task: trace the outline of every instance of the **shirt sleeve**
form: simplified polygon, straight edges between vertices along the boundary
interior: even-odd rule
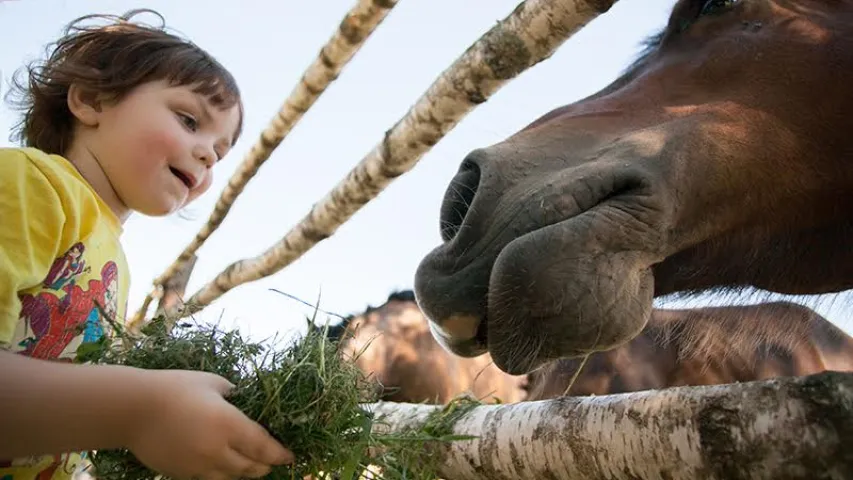
[[[23,151],[12,149],[0,149],[0,347],[11,342],[20,316],[21,304],[18,293],[42,283],[47,275],[52,264],[58,256],[66,217],[59,195],[46,176]]]

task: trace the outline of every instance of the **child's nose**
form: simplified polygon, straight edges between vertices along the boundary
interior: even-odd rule
[[[202,162],[206,167],[211,168],[215,164],[216,160],[216,154],[214,148],[211,146],[200,144],[194,148],[193,157]]]

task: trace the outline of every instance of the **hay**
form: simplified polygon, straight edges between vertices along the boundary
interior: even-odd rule
[[[374,428],[380,421],[362,404],[374,402],[377,390],[353,362],[340,358],[337,341],[327,340],[326,329],[309,329],[308,333],[279,350],[274,342],[252,343],[244,339],[237,330],[224,331],[215,326],[183,323],[169,332],[162,317],[148,323],[140,336],[132,336],[114,323],[111,336],[104,336],[98,343],[86,344],[78,350],[77,362],[127,365],[147,369],[181,369],[207,371],[223,376],[237,387],[226,399],[260,424],[295,454],[295,464],[274,467],[267,479],[289,479],[334,474],[341,479],[358,478],[370,465],[379,467],[381,474],[373,473],[373,478],[396,479],[435,479],[438,459],[435,448],[428,447],[463,438],[451,435],[454,420],[479,402],[463,397],[436,411],[422,427],[402,431],[379,433],[383,428]],[[162,478],[139,462],[128,449],[94,451],[89,453],[97,479],[150,480]]]

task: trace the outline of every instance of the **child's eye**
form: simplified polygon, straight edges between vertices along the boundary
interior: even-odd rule
[[[181,113],[177,113],[178,116],[187,128],[194,132],[198,126],[197,121],[192,117],[188,115]]]

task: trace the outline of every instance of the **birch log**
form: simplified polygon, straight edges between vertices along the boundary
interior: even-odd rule
[[[617,0],[526,0],[467,49],[448,69],[443,72],[407,113],[338,185],[315,205],[311,210],[285,237],[259,256],[233,263],[189,299],[179,315],[186,316],[200,310],[235,286],[269,276],[287,266],[319,242],[330,236],[359,209],[375,197],[395,178],[410,170],[424,154],[455,126],[469,112],[522,72],[551,56],[554,51],[583,26],[611,7]]]
[[[826,372],[814,375],[709,387],[684,387],[596,397],[564,397],[552,400],[476,407],[455,423],[454,434],[480,436],[474,440],[460,440],[441,445],[438,452],[443,462],[440,473],[447,480],[620,479],[700,480],[711,479],[853,479],[853,373]],[[370,407],[392,427],[374,427],[378,430],[399,430],[422,423],[427,414],[439,406],[416,404],[380,403]]]
[[[355,6],[348,12],[331,38],[321,50],[318,56],[305,72],[289,96],[238,167],[223,190],[207,222],[178,257],[154,282],[155,292],[150,293],[143,303],[143,307],[131,319],[131,324],[139,324],[144,318],[157,289],[179,273],[186,270],[186,264],[194,258],[198,250],[210,235],[220,226],[236,199],[275,149],[327,88],[338,76],[342,70],[396,4],[398,0],[358,0]]]

